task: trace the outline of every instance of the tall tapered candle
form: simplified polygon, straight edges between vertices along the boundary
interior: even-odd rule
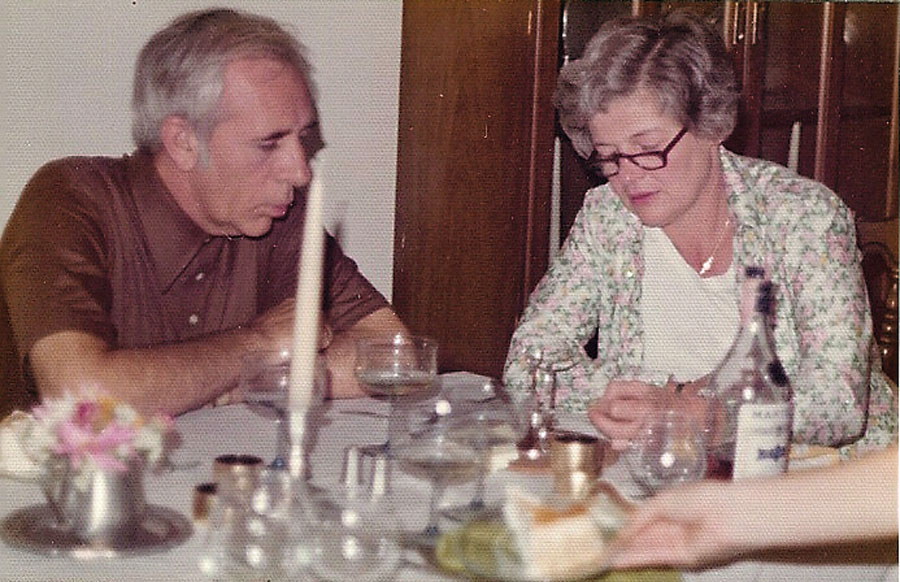
[[[800,143],[801,121],[797,121],[792,124],[789,145],[787,167],[795,172],[798,170],[799,154]]]
[[[322,222],[322,186],[318,177],[313,177],[308,191],[297,287],[289,393],[288,397],[291,441],[289,464],[291,477],[301,478],[303,465],[302,451],[306,413],[313,398],[318,341],[324,238]]]

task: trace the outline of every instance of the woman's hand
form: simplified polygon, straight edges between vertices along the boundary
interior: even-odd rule
[[[659,407],[664,391],[660,387],[635,380],[618,379],[610,381],[603,395],[588,406],[588,417],[601,433],[610,439],[613,449],[620,451],[627,449],[630,440],[636,436],[648,417]]]

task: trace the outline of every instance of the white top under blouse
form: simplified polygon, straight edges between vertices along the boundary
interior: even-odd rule
[[[644,325],[645,341],[642,370],[649,376],[659,372],[665,378],[671,373],[676,381],[689,381],[710,373],[725,356],[739,329],[739,300],[733,261],[726,273],[703,279],[683,258],[662,229],[645,227],[643,245],[645,269],[642,284],[641,313]]]

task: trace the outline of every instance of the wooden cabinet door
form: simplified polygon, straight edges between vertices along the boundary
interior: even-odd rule
[[[560,5],[558,0],[441,2],[430,0],[404,0],[402,34],[397,191],[395,227],[393,302],[398,315],[416,332],[437,338],[441,371],[463,369],[495,376],[500,374],[512,332],[530,291],[547,267],[554,116],[552,100],[557,68]]]

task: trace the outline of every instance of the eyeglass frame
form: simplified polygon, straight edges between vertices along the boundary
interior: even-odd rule
[[[648,171],[653,171],[665,168],[668,163],[668,155],[688,132],[687,126],[683,126],[682,128],[665,147],[661,150],[631,154],[623,154],[617,153],[608,157],[601,157],[596,149],[587,160],[588,166],[605,178],[609,178],[615,176],[620,173],[620,160],[626,159],[638,167]],[[646,167],[638,161],[643,158],[653,158],[660,161],[661,165],[654,167]],[[602,169],[602,164],[615,163],[615,171],[611,173],[604,172]]]

